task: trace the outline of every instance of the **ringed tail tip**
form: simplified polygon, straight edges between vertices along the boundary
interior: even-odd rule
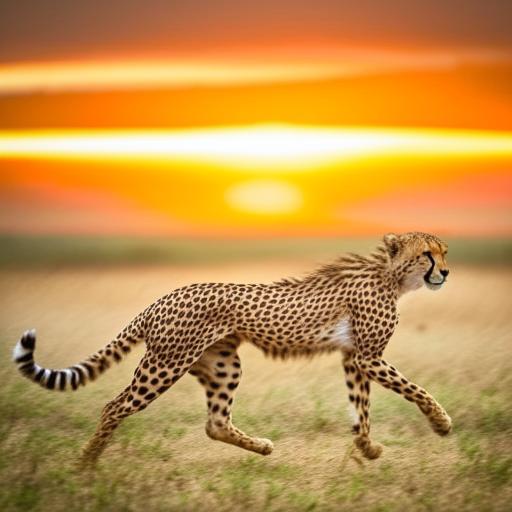
[[[35,349],[36,337],[36,329],[31,329],[26,331],[25,331],[18,342],[15,346],[13,352],[13,362],[19,363],[30,360],[28,356],[31,356]]]

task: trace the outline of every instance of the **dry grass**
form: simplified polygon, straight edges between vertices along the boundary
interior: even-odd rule
[[[245,372],[233,411],[236,424],[249,433],[273,439],[277,448],[267,459],[208,439],[204,433],[205,405],[201,387],[189,375],[145,411],[125,421],[95,473],[76,473],[73,466],[81,447],[93,431],[102,406],[128,383],[143,349],[95,383],[74,394],[50,393],[20,378],[9,361],[11,347],[24,329],[36,326],[39,336],[37,355],[40,364],[57,367],[71,364],[108,341],[122,326],[151,301],[175,287],[193,281],[267,281],[309,268],[308,262],[269,262],[205,267],[41,270],[0,272],[1,389],[0,394],[0,510],[12,510],[167,510],[405,510],[508,510],[512,496],[511,404],[512,386],[510,294],[512,270],[506,268],[454,267],[448,286],[440,292],[421,291],[403,298],[401,324],[385,355],[409,377],[431,390],[454,418],[455,432],[446,439],[435,436],[415,406],[374,385],[372,409],[373,437],[387,446],[380,460],[365,463],[351,456],[346,394],[338,355],[325,356],[311,361],[273,362],[248,345],[240,349]]]

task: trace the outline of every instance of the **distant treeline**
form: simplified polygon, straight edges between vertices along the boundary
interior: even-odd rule
[[[76,236],[24,236],[0,235],[0,266],[6,267],[69,266],[136,264],[200,264],[285,258],[332,258],[345,252],[368,253],[379,243],[379,238],[291,238],[258,240],[180,239],[167,238]],[[449,244],[449,262],[483,264],[512,264],[512,239],[481,238],[465,239],[444,237]]]

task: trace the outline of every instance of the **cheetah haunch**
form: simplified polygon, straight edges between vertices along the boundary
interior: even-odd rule
[[[398,321],[397,299],[406,292],[425,286],[435,290],[441,288],[448,274],[445,259],[448,246],[436,237],[422,233],[408,233],[403,235],[388,234],[383,238],[384,244],[369,256],[347,255],[299,280],[284,280],[270,284],[195,284],[178,289],[156,301],[140,314],[110,343],[83,361],[66,369],[56,370],[42,368],[34,362],[35,331],[27,331],[15,347],[14,360],[24,376],[48,389],[76,389],[94,378],[130,351],[132,345],[144,341],[148,349],[135,372],[133,381],[122,393],[104,407],[97,431],[84,449],[84,462],[94,462],[101,453],[117,427],[124,418],[145,408],[186,373],[194,374],[206,391],[208,411],[206,430],[209,437],[265,455],[270,454],[273,448],[271,441],[249,436],[232,425],[231,409],[242,372],[237,350],[242,341],[250,342],[272,356],[283,358],[337,351],[341,351],[350,403],[353,409],[355,444],[366,458],[378,458],[383,448],[370,440],[369,405],[370,382],[374,381],[414,402],[427,417],[436,433],[444,435],[451,430],[451,419],[439,403],[426,391],[406,378],[381,357]]]

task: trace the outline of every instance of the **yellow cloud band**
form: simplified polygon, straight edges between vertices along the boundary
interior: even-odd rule
[[[69,130],[47,131],[0,131],[0,158],[75,159],[139,159],[158,161],[184,160],[248,168],[265,166],[303,169],[311,166],[376,157],[507,157],[512,155],[512,133],[457,130],[358,128],[343,127],[335,128],[283,125],[258,125],[237,127],[182,130]]]

